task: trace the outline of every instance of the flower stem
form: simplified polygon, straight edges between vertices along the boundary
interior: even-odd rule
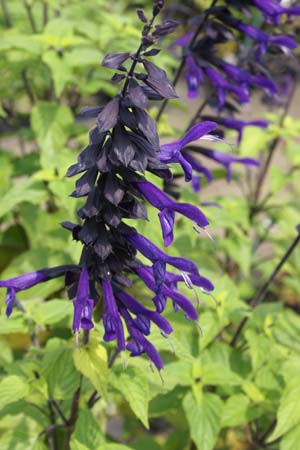
[[[269,278],[259,290],[255,296],[250,303],[250,307],[254,308],[263,302],[270,286],[280,270],[289,258],[297,246],[300,241],[300,224],[297,227],[297,235],[296,237],[273,271]],[[235,334],[232,339],[230,344],[234,348],[245,326],[249,319],[249,317],[245,317],[240,323]]]
[[[216,4],[218,0],[213,0],[209,8],[207,9],[203,19],[196,30],[193,36],[188,48],[191,49],[196,41],[196,40],[198,36],[202,30],[210,14],[210,9],[214,7]],[[185,57],[183,57],[179,66],[175,74],[173,79],[172,84],[175,88],[180,78],[185,65]],[[159,121],[168,103],[169,99],[165,99],[162,103],[158,112],[156,116],[156,121]]]

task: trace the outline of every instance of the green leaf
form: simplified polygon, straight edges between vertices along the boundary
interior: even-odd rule
[[[9,404],[17,401],[27,396],[29,392],[29,386],[25,379],[19,376],[12,375],[6,377],[1,380],[0,385],[0,409]]]
[[[110,382],[116,390],[117,389],[125,397],[135,415],[138,417],[147,429],[149,427],[148,418],[148,411],[149,397],[150,397],[148,381],[143,372],[134,367],[130,367],[125,371],[118,374],[111,374],[110,378]]]
[[[213,363],[204,365],[203,370],[203,384],[215,386],[221,385],[220,386],[226,385],[233,386],[242,384],[243,380],[240,376],[233,372],[228,368],[216,363]]]
[[[47,199],[48,195],[44,185],[40,182],[30,180],[26,180],[17,184],[10,189],[0,200],[0,217],[11,211],[19,204],[26,201],[35,204],[39,204]]]
[[[31,124],[41,150],[41,163],[42,167],[47,169],[59,167],[57,160],[57,155],[64,147],[68,137],[68,128],[73,124],[73,117],[69,108],[61,104],[46,102],[37,102],[32,111],[31,116]]]
[[[52,325],[62,321],[66,322],[66,319],[72,317],[73,307],[71,302],[66,300],[59,300],[51,299],[51,300],[41,304],[35,305],[31,312],[31,316],[35,322],[41,325]],[[67,321],[66,325],[69,326],[69,321]]]
[[[275,429],[272,434],[268,440],[269,443],[275,440],[292,429],[295,425],[299,424],[300,418],[300,404],[299,400],[300,396],[300,386],[298,380],[293,379],[287,387],[283,391],[279,407],[277,414],[277,423]]]
[[[189,424],[191,436],[196,445],[199,450],[213,450],[221,424],[221,420],[223,408],[223,402],[217,395],[209,393],[204,393],[200,401],[198,403],[191,392],[189,392],[185,397],[183,401],[183,408]]]
[[[85,347],[76,348],[73,353],[73,357],[74,363],[78,371],[82,373],[86,378],[88,378],[93,385],[96,390],[106,399],[107,394],[108,374],[107,361],[107,357],[106,350],[99,343],[95,342],[91,342]]]
[[[43,373],[48,383],[49,395],[58,400],[71,398],[75,391],[78,387],[80,378],[79,374],[75,369],[72,356],[72,350],[65,347],[63,341],[58,340],[55,346],[57,348],[52,348],[47,352],[43,361]]]
[[[280,450],[300,450],[300,425],[298,425],[288,432],[282,439],[280,443]]]
[[[65,56],[59,56],[55,51],[51,50],[50,51],[46,51],[43,55],[42,59],[49,67],[51,71],[54,83],[55,93],[56,97],[60,97],[67,83],[72,80],[72,71]]]
[[[22,313],[14,312],[14,313],[9,319],[4,315],[0,315],[0,335],[2,334],[19,333],[27,333],[29,330],[28,325],[26,324],[24,315]]]
[[[82,445],[86,448],[90,450],[97,450],[100,445],[105,441],[104,436],[100,428],[99,424],[92,413],[89,409],[85,408],[80,410],[78,418],[76,422],[76,426],[71,440],[71,450],[79,450]]]
[[[226,402],[224,406],[223,414],[222,419],[222,427],[233,427],[248,423],[248,418],[247,414],[250,403],[250,400],[245,395],[241,394],[237,394],[230,397]]]

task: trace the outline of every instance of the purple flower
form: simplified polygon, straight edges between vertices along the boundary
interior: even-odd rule
[[[179,292],[175,291],[164,283],[161,288],[160,295],[171,298],[175,304],[183,310],[187,318],[191,320],[197,320],[198,314],[192,303],[185,297],[181,294]],[[136,274],[141,278],[148,288],[154,292],[156,292],[156,284],[153,273],[152,269],[148,267],[135,268]]]
[[[238,83],[243,83],[256,85],[266,89],[271,93],[277,93],[277,87],[271,80],[264,76],[259,74],[253,75],[247,72],[232,64],[227,63],[223,61],[219,66],[226,74],[228,76]]]
[[[159,371],[163,368],[163,363],[161,358],[159,354],[153,345],[145,338],[143,334],[136,326],[134,321],[128,312],[125,308],[121,308],[121,313],[126,323],[127,328],[130,334],[131,338],[126,347],[130,352],[131,357],[138,356],[142,354],[142,353],[146,353],[150,359]]]
[[[277,23],[278,16],[283,15],[281,14],[296,15],[300,15],[300,7],[298,6],[287,7],[281,6],[278,2],[271,0],[252,0],[252,3],[263,13],[266,18],[271,18],[273,22]]]
[[[207,149],[201,148],[201,152],[202,154],[218,163],[222,164],[226,169],[227,174],[226,177],[228,181],[230,181],[232,177],[232,173],[231,164],[233,163],[237,163],[244,164],[247,166],[259,166],[260,164],[258,160],[251,158],[245,157],[247,158],[241,158],[236,156],[223,153],[218,151]]]
[[[189,98],[193,98],[197,97],[198,93],[198,89],[199,87],[203,82],[204,81],[203,72],[200,67],[196,64],[194,57],[190,55],[185,58],[186,70],[185,77],[187,82],[188,90],[188,96]]]
[[[158,261],[171,265],[179,270],[191,273],[198,274],[198,269],[197,265],[188,259],[180,257],[173,257],[168,255],[161,250],[148,239],[140,234],[136,233],[132,233],[125,236],[131,244],[145,256],[154,263]]]
[[[7,305],[6,314],[8,317],[11,315],[12,311],[16,298],[17,292],[28,289],[42,282],[65,275],[69,271],[78,271],[78,267],[74,265],[65,265],[47,269],[43,269],[25,274],[6,280],[0,281],[0,287],[7,287],[6,302],[6,307]]]
[[[150,182],[145,181],[136,183],[135,186],[149,203],[160,210],[159,217],[162,229],[162,232],[164,240],[164,245],[167,246],[171,244],[173,240],[173,232],[175,217],[174,212],[178,212],[193,221],[201,228],[205,228],[209,223],[204,214],[195,206],[185,203],[179,203],[173,200],[166,194]]]
[[[105,314],[103,316],[103,321],[105,332],[104,337],[104,341],[108,342],[117,339],[118,345],[118,349],[121,351],[126,349],[123,325],[121,319],[114,296],[114,295],[111,283],[107,280],[102,280],[103,297],[104,299]]]
[[[167,163],[180,163],[184,171],[186,181],[190,181],[192,178],[192,166],[181,153],[182,148],[183,148],[191,142],[201,139],[204,140],[219,140],[218,138],[212,135],[209,135],[209,133],[217,128],[217,124],[213,122],[206,121],[195,125],[179,140],[166,144],[161,145],[161,150],[159,153],[159,157],[162,162]]]
[[[172,328],[169,322],[157,312],[147,309],[143,306],[135,299],[127,293],[122,291],[118,291],[116,295],[117,298],[129,311],[137,316],[137,318],[142,318],[140,317],[146,318],[156,324],[164,333],[169,334],[172,332]],[[135,324],[139,327],[141,321],[135,320]]]
[[[73,330],[77,335],[80,329],[88,330],[94,328],[94,325],[92,321],[92,317],[94,305],[94,301],[90,298],[89,279],[89,274],[87,268],[83,268],[81,272],[78,284],[76,298],[73,302],[74,309],[73,324]]]
[[[208,77],[212,84],[217,89],[218,99],[218,106],[220,110],[223,107],[225,102],[227,93],[230,92],[234,94],[237,98],[240,103],[245,103],[249,101],[249,94],[248,89],[246,83],[237,86],[231,83],[224,78],[221,73],[216,70],[212,67],[205,67],[203,69],[207,77]]]
[[[237,119],[221,117],[217,119],[218,123],[224,126],[224,127],[232,129],[237,131],[238,133],[238,141],[239,145],[242,139],[243,132],[245,127],[252,126],[254,126],[262,128],[267,128],[269,124],[268,121],[262,120],[242,121]]]

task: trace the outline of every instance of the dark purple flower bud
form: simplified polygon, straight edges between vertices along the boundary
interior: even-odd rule
[[[118,119],[119,109],[119,99],[120,98],[116,97],[110,101],[100,113],[98,116],[98,128],[100,132],[103,132],[108,130],[112,128],[116,125]]]
[[[14,288],[8,288],[6,294],[6,301],[5,299],[6,307],[6,314],[8,318],[11,314],[15,303],[16,297],[16,292]]]
[[[143,10],[142,9],[138,9],[137,11],[137,15],[140,20],[144,23],[147,23],[148,21]]]
[[[166,72],[155,65],[149,61],[145,60],[144,59],[143,64],[149,76],[145,79],[145,83],[149,85],[155,91],[163,97],[170,99],[178,97],[174,89],[171,84],[167,78]]]
[[[112,69],[118,69],[122,64],[124,62],[129,58],[130,54],[128,53],[117,53],[115,54],[107,54],[104,58],[103,63],[102,61],[102,66]]]

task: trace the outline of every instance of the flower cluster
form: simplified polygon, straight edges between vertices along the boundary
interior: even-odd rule
[[[271,55],[289,54],[297,45],[296,41],[287,34],[275,34],[280,18],[284,15],[300,15],[300,6],[285,7],[275,0],[265,0],[261,1],[251,0],[229,0],[225,6],[218,6],[213,2],[214,6],[205,11],[206,20],[203,20],[203,15],[192,21],[198,24],[198,30],[203,30],[195,40],[195,34],[190,32],[176,40],[175,44],[182,47],[186,68],[186,77],[189,98],[196,97],[201,86],[206,80],[217,96],[211,95],[209,105],[217,107],[218,113],[223,112],[233,114],[237,109],[231,104],[232,98],[240,104],[249,102],[251,89],[256,88],[262,89],[270,95],[276,96],[279,91],[268,69],[266,54]],[[219,47],[230,41],[235,41],[238,46],[237,54],[239,59],[238,64],[234,64],[220,54]],[[247,124],[235,123],[233,127],[239,131]],[[271,23],[270,32],[266,32],[262,28]],[[262,13],[261,18],[257,21],[257,10]],[[222,122],[223,126],[231,128],[229,124]],[[253,25],[253,22],[259,23],[259,28]],[[238,34],[240,39],[235,39]],[[244,16],[244,21],[240,18]]]
[[[140,47],[136,53],[109,54],[104,58],[103,66],[117,70],[113,77],[114,82],[123,83],[118,95],[103,107],[84,108],[82,114],[87,117],[95,117],[98,123],[90,132],[88,145],[80,154],[77,162],[68,169],[67,176],[79,176],[72,197],[83,197],[87,200],[77,213],[82,222],[78,225],[67,221],[62,224],[83,247],[79,264],[45,269],[0,282],[0,287],[7,287],[7,315],[11,314],[18,292],[44,281],[64,275],[69,297],[73,300],[74,310],[73,329],[77,336],[81,329],[86,330],[93,328],[93,312],[96,304],[101,301],[103,306],[104,341],[116,340],[119,351],[129,350],[132,357],[146,353],[159,371],[163,364],[158,352],[147,338],[152,323],[156,325],[165,336],[172,332],[171,324],[162,316],[168,298],[172,300],[175,311],[181,309],[188,319],[196,321],[199,315],[192,302],[179,292],[178,285],[183,282],[190,287],[198,286],[206,292],[213,290],[212,282],[200,275],[197,265],[185,258],[169,256],[128,224],[126,219],[147,219],[146,202],[154,206],[158,211],[164,243],[167,247],[173,240],[175,212],[189,218],[197,227],[204,229],[208,224],[207,218],[197,207],[175,201],[148,180],[146,174],[150,172],[160,178],[168,179],[172,177],[168,162],[181,162],[189,181],[191,173],[188,161],[181,157],[181,150],[186,144],[199,138],[215,139],[208,133],[217,126],[210,122],[196,125],[179,141],[161,147],[155,123],[145,109],[149,99],[175,98],[176,94],[164,71],[147,59],[157,54],[158,50],[149,48],[160,37],[172,31],[177,24],[169,20],[153,28],[154,19],[161,9],[163,1],[155,0],[152,19],[148,20],[142,10],[138,14],[144,25]],[[154,309],[147,308],[127,292],[136,276],[142,280],[153,294]],[[148,265],[141,262],[138,257],[139,252],[149,261]],[[170,271],[170,267],[176,269],[178,273]]]

